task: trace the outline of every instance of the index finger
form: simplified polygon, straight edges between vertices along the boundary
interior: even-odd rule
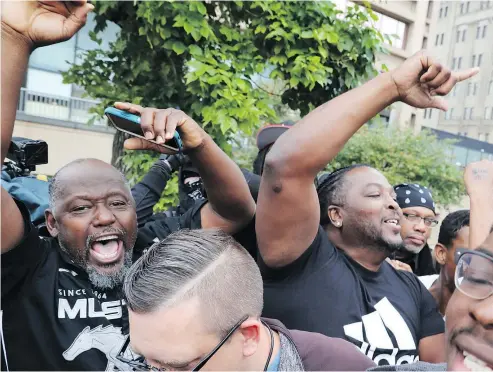
[[[476,68],[473,68],[461,71],[454,72],[454,75],[458,83],[459,82],[460,82],[468,79],[476,75],[480,70],[478,67],[474,67]]]
[[[141,115],[144,109],[143,107],[139,105],[126,102],[115,102],[114,105],[116,108],[122,110],[130,112],[134,114],[138,114]]]

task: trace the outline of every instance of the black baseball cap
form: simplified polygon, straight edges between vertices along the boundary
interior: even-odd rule
[[[257,146],[259,151],[264,149],[268,146],[272,144],[286,131],[296,123],[290,121],[286,121],[280,124],[269,124],[260,129],[257,135]]]

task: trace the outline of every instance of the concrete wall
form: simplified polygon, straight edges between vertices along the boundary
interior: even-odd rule
[[[51,176],[64,165],[74,160],[87,157],[99,159],[107,162],[111,162],[112,150],[113,133],[92,131],[46,124],[33,123],[24,121],[16,120],[13,136],[25,137],[35,140],[41,139],[47,142],[49,154],[49,164],[37,166],[37,172]]]

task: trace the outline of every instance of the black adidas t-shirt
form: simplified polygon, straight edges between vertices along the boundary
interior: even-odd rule
[[[66,254],[61,251],[57,239],[40,238],[37,231],[30,222],[28,211],[22,203],[17,203],[24,217],[25,235],[21,244],[1,257],[1,303],[3,314],[3,327],[8,366],[10,370],[55,370],[98,371],[118,369],[131,370],[128,366],[122,364],[116,357],[128,335],[128,312],[119,289],[110,291],[97,289],[92,286],[85,271],[74,265]],[[147,242],[152,244],[154,232],[160,239],[180,228],[191,228],[200,223],[200,208],[199,206],[178,222],[168,225],[163,221],[154,222],[144,234],[138,233],[142,250]],[[132,358],[129,349],[126,356]],[[7,368],[3,364],[2,371]]]
[[[396,270],[385,261],[378,272],[369,271],[351,259],[332,245],[323,229],[319,228],[318,234],[310,247],[294,263],[279,269],[270,269],[259,259],[259,263],[264,281],[264,309],[263,316],[280,320],[290,329],[318,332],[331,337],[343,338],[353,343],[378,365],[412,363],[418,360],[419,354],[418,346],[421,339],[444,332],[444,321],[437,310],[435,301],[416,276],[412,273]]]

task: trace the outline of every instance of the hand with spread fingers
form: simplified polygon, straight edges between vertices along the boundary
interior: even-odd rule
[[[207,134],[195,121],[182,111],[171,108],[165,109],[149,108],[145,108],[139,105],[129,103],[117,102],[114,107],[140,116],[142,129],[147,139],[156,141],[158,144],[153,143],[140,138],[131,138],[125,141],[125,148],[128,150],[153,150],[161,153],[172,154],[173,151],[160,145],[173,138],[175,131],[179,132],[183,145],[183,150],[191,150],[199,147],[202,145]]]
[[[432,57],[425,51],[421,51],[409,58],[399,67],[390,74],[396,87],[399,100],[417,108],[434,108],[446,111],[448,108],[447,102],[441,97],[447,95],[457,83],[468,79],[475,75],[479,72],[479,68],[473,68],[461,71],[452,71]]]
[[[95,7],[85,1],[1,1],[1,14],[2,28],[8,32],[12,32],[19,35],[33,48],[52,44],[70,39],[86,23],[87,15]]]

